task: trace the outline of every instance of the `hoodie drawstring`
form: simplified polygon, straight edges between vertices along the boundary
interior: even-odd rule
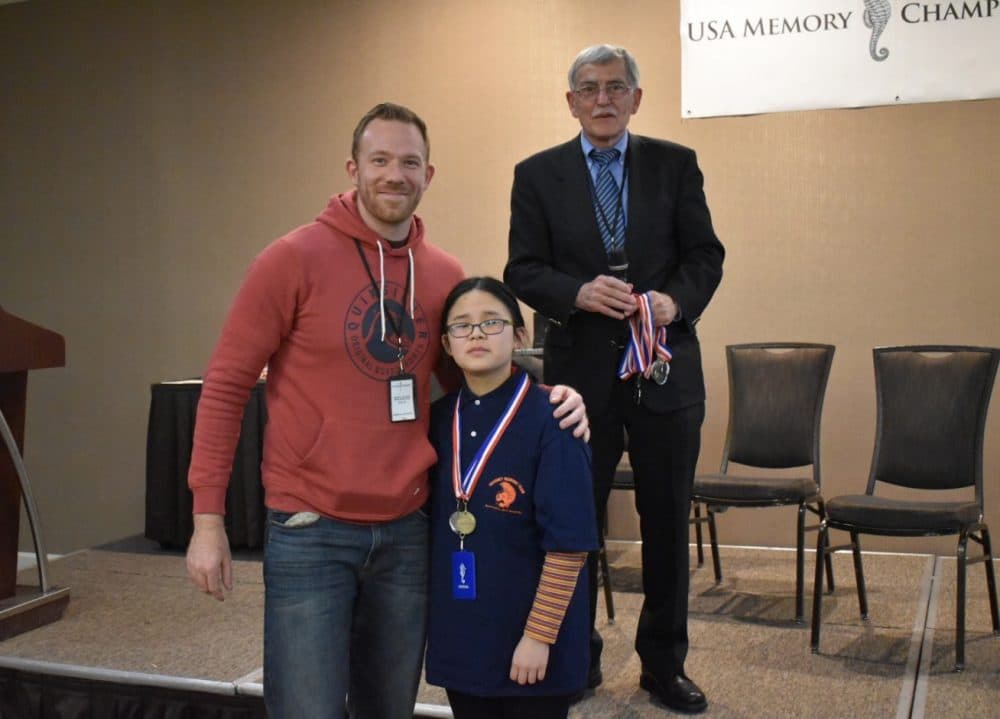
[[[381,329],[381,341],[385,342],[386,332],[385,286],[384,251],[381,242],[376,242],[379,254],[379,294]],[[415,320],[415,265],[412,248],[408,248],[408,255],[409,265],[408,269],[409,279],[409,312],[411,320]]]
[[[415,267],[412,248],[408,248],[409,261],[410,287],[410,295],[409,299],[411,320],[415,320]]]
[[[384,300],[385,289],[384,270],[384,251],[381,242],[376,241],[379,254],[379,298],[380,308],[381,330],[381,340],[384,344],[386,333],[386,316]]]

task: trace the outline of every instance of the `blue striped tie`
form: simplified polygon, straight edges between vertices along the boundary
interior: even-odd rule
[[[619,187],[611,170],[611,164],[619,159],[620,151],[615,148],[600,150],[595,148],[590,151],[589,155],[598,168],[595,184],[595,209],[601,235],[606,252],[610,255],[616,250],[620,250],[624,247],[625,225]]]

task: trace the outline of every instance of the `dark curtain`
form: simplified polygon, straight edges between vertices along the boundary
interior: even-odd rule
[[[0,719],[267,719],[262,698],[233,695],[221,695],[47,675],[0,668]]]

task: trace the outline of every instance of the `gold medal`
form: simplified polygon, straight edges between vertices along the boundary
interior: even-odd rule
[[[461,536],[467,536],[474,532],[476,527],[476,520],[473,514],[465,510],[460,510],[452,513],[449,519],[449,525],[453,532]]]

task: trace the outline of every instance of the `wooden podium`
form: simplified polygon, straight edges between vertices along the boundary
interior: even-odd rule
[[[47,557],[35,506],[23,461],[27,374],[28,370],[65,366],[65,344],[62,336],[11,315],[0,309],[0,640],[56,620],[61,617],[69,601],[69,589],[49,586]],[[16,582],[21,498],[23,497],[34,541],[39,579],[39,587],[18,586]]]

